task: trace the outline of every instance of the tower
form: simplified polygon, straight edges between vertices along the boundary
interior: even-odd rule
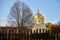
[[[37,30],[41,29],[41,33],[43,29],[46,29],[46,27],[44,23],[44,18],[40,13],[38,9],[37,12],[33,17],[32,26],[32,31],[33,31],[37,29]]]

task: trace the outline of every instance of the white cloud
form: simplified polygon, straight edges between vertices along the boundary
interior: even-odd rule
[[[5,26],[7,23],[7,19],[0,18],[0,26]]]

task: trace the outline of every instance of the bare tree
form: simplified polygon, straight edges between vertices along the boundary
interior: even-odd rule
[[[31,26],[32,20],[32,13],[28,6],[24,3],[20,1],[16,1],[18,2],[15,2],[13,6],[11,8],[10,13],[8,17],[9,21],[8,19],[8,23],[11,25],[9,26],[19,26],[17,27],[25,26],[29,26],[27,25]]]

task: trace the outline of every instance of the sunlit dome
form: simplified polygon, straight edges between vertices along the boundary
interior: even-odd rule
[[[35,15],[34,15],[33,19],[37,19],[44,20],[43,16],[40,14],[39,9]]]

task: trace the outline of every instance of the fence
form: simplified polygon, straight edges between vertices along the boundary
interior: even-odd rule
[[[4,29],[0,30],[0,40],[58,40],[58,32],[56,38],[55,35],[54,31],[52,32],[49,30],[45,30],[45,33],[43,29],[43,31],[41,34],[41,29],[40,29],[38,34],[38,29],[36,32],[35,29],[32,33],[32,30],[23,30],[25,29],[19,30],[13,29],[9,30],[5,30]],[[59,38],[59,40],[60,40],[60,39]]]

